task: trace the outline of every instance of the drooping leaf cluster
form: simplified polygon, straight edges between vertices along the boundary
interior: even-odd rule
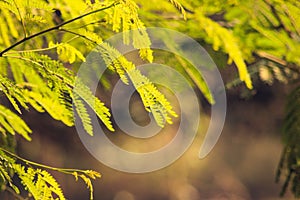
[[[86,106],[91,107],[109,130],[113,131],[109,110],[99,99],[94,97],[92,93],[80,80],[75,82],[76,70],[69,69],[65,66],[73,63],[76,67],[76,61],[85,61],[84,53],[98,45],[102,45],[99,52],[106,62],[108,68],[118,74],[127,85],[129,80],[134,84],[138,82],[147,84],[141,86],[138,90],[145,105],[146,111],[160,113],[160,117],[154,119],[164,119],[156,122],[161,126],[166,122],[172,123],[167,113],[176,116],[172,108],[164,97],[146,77],[139,73],[134,64],[129,61],[110,45],[105,43],[99,33],[104,29],[109,29],[116,32],[124,31],[123,38],[125,44],[132,44],[139,52],[141,58],[152,62],[153,58],[150,39],[145,31],[144,26],[138,16],[136,3],[132,1],[96,1],[92,3],[83,1],[76,4],[67,1],[55,1],[47,3],[36,0],[26,4],[22,1],[3,1],[3,10],[10,10],[9,15],[5,14],[8,30],[2,33],[2,38],[7,38],[8,42],[0,43],[4,49],[1,53],[2,71],[4,77],[12,73],[11,84],[23,95],[21,100],[7,92],[4,93],[20,114],[21,110],[15,105],[20,104],[24,109],[29,109],[29,105],[40,112],[48,112],[54,119],[59,120],[69,126],[74,125],[73,108],[71,103],[74,103],[76,111],[85,129],[92,136],[93,132]],[[43,19],[47,24],[37,20],[26,21],[25,17],[27,13],[35,13],[31,18]],[[81,43],[89,44],[87,50],[80,50],[75,47]],[[20,34],[14,36],[7,33],[14,31],[23,32],[24,39],[20,40]],[[146,109],[156,103],[156,109]],[[57,54],[57,60],[52,60]],[[129,76],[129,72],[136,75]],[[69,9],[63,10],[66,5]],[[149,104],[154,98],[155,101]],[[73,89],[77,87],[81,90]],[[22,25],[17,27],[18,23]],[[131,32],[128,30],[137,30]],[[149,89],[140,89],[145,87]]]
[[[44,200],[49,199],[55,199],[64,200],[66,199],[61,188],[59,184],[48,171],[44,169],[55,171],[66,174],[74,176],[77,182],[80,177],[85,183],[90,191],[90,199],[93,199],[93,188],[90,180],[100,177],[100,174],[91,170],[82,170],[70,169],[56,168],[36,163],[23,159],[12,153],[6,150],[1,148],[0,151],[0,181],[1,185],[5,185],[4,190],[8,187],[12,188],[16,195],[20,198],[21,191],[26,190],[28,197],[32,197],[34,199]],[[14,184],[12,177],[15,175],[17,175],[21,181],[23,188],[20,188]]]
[[[145,18],[147,25],[151,25],[175,28],[189,35],[203,43],[204,42],[210,44],[215,51],[222,51],[227,55],[229,64],[233,62],[238,70],[240,80],[245,83],[248,88],[252,88],[251,78],[248,71],[260,72],[260,67],[265,68],[276,68],[283,69],[289,73],[295,71],[299,73],[298,65],[300,65],[299,54],[300,37],[299,16],[300,11],[299,6],[299,1],[292,0],[288,1],[278,0],[257,0],[253,1],[249,0],[243,1],[237,0],[231,1],[217,0],[181,1],[183,7],[185,8],[187,21],[183,21],[176,13],[176,10],[166,3],[155,0],[150,2],[138,1],[144,7],[141,11],[141,17]],[[275,75],[270,77],[270,79],[281,79],[282,76],[276,76],[278,69],[275,69]],[[155,15],[158,12],[163,14],[159,16]],[[264,73],[262,80],[266,78]],[[288,75],[286,78],[291,79]],[[152,5],[160,5],[156,7]]]
[[[0,105],[0,126],[1,138],[5,141],[13,135],[18,134],[30,141],[31,130],[20,116],[24,112],[34,109],[39,112],[46,112],[54,119],[60,121],[68,126],[73,126],[75,122],[74,112],[88,134],[93,135],[94,131],[88,109],[92,109],[108,130],[114,131],[111,119],[111,114],[108,108],[76,74],[79,64],[85,61],[85,56],[92,50],[98,52],[111,72],[116,73],[125,84],[132,83],[136,88],[147,111],[152,113],[158,125],[163,127],[167,123],[172,123],[171,117],[177,116],[169,102],[150,80],[139,71],[133,63],[129,61],[112,46],[104,41],[111,32],[123,32],[123,44],[131,45],[139,51],[139,55],[144,61],[153,62],[153,53],[150,48],[151,42],[144,28],[144,24],[139,18],[137,5],[133,0],[105,1],[86,1],[56,0],[52,1],[36,0],[29,1],[17,0],[0,0],[0,14],[2,21],[0,25],[0,87],[2,98]],[[68,170],[49,167],[31,162],[32,165],[28,165],[29,162],[9,152],[10,146],[1,144],[1,184],[12,188],[18,195],[19,191],[11,177],[15,175],[19,177],[24,188],[33,199],[65,199],[64,195],[53,177],[46,171],[38,167],[73,175],[76,179],[80,178],[84,180],[91,192],[91,199],[93,190],[90,178],[100,177],[92,171]],[[184,11],[180,4],[176,2],[176,7]],[[84,44],[85,48],[81,48]]]

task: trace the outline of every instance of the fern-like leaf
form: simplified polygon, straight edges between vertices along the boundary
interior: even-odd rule
[[[52,42],[49,43],[49,48],[57,47],[57,54],[58,54],[60,59],[64,62],[74,63],[76,59],[76,57],[80,59],[81,61],[85,61],[85,58],[80,51],[75,48],[71,45],[67,43],[63,43],[55,44]]]
[[[105,106],[103,102],[102,102],[96,97],[95,97],[87,86],[86,87],[78,77],[75,82],[74,92],[77,95],[73,96],[74,101],[77,101],[78,101],[78,97],[79,97],[85,101],[95,112],[104,124],[110,131],[114,131],[114,129],[110,120],[110,116],[111,116],[109,109]],[[82,120],[83,124],[85,122],[90,122],[90,120],[87,120],[86,115],[87,112],[83,110],[79,103],[79,107],[76,109],[81,109],[79,111],[84,118]],[[87,124],[83,127],[87,127],[87,131],[92,135],[91,129],[89,125]],[[77,102],[77,106],[78,106],[78,102]]]
[[[29,135],[32,131],[31,130],[23,120],[17,115],[8,109],[1,105],[0,106],[0,128],[1,126],[5,129],[2,129],[3,133],[7,132],[6,131],[13,135],[17,132],[19,134],[25,138],[26,140],[30,141],[31,139]]]
[[[221,46],[224,50],[228,54],[230,58],[229,61],[232,59],[235,63],[238,69],[239,73],[240,80],[245,82],[246,86],[250,89],[252,89],[252,82],[245,63],[242,52],[238,44],[237,39],[236,39],[231,31],[223,27],[209,18],[205,16],[200,12],[197,12],[196,18],[198,21],[200,25],[199,27],[203,29],[211,40],[207,42],[209,42],[213,44],[213,46],[214,50],[218,50]]]
[[[73,103],[76,111],[79,117],[82,122],[83,126],[85,130],[88,134],[93,135],[93,128],[90,117],[86,108],[83,101],[82,101],[76,93],[74,93]]]
[[[183,16],[183,17],[186,21],[186,12],[183,6],[176,0],[168,0],[169,2],[175,6],[175,8],[179,10]]]
[[[26,104],[26,99],[24,98],[22,89],[17,86],[10,80],[0,75],[0,90],[4,93],[11,103],[16,110],[20,113],[21,113],[21,111],[17,102],[23,107],[27,109],[28,109],[28,106]]]
[[[134,47],[140,50],[141,59],[145,59],[152,63],[153,59],[153,53],[150,47],[151,43],[148,35],[145,29],[143,22],[139,19],[138,14],[138,6],[134,1],[130,0],[120,1],[120,4],[116,5],[113,10],[108,10],[106,18],[107,23],[112,25],[112,30],[116,32],[123,31],[123,38],[124,44],[128,44],[132,43]]]
[[[159,92],[156,87],[152,84],[148,78],[141,74],[139,70],[133,68],[129,70],[128,71],[128,75],[130,78],[138,93],[139,93],[145,107],[148,112],[152,111],[154,117],[158,125],[162,127],[164,126],[165,122],[172,124],[172,121],[170,116],[177,117],[177,115],[170,104],[162,93]]]
[[[57,182],[53,177],[53,176],[46,171],[44,170],[40,170],[42,171],[38,171],[40,175],[40,179],[44,181],[48,187],[54,194],[58,196],[60,200],[64,200],[65,198],[63,192],[60,187],[60,186]]]

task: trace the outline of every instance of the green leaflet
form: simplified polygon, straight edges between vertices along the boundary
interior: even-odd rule
[[[12,21],[12,17],[8,11],[9,10],[4,10],[0,11],[3,12],[4,17],[6,21],[10,31],[10,33],[14,38],[18,38],[19,36],[19,34],[17,30],[13,20]]]
[[[64,200],[66,199],[63,194],[58,183],[56,181],[49,173],[43,170],[39,169],[35,169],[30,167],[26,170],[25,167],[19,164],[15,164],[14,163],[13,168],[18,175],[21,180],[21,182],[25,187],[28,192],[32,195],[34,199],[39,200],[54,199],[54,195],[58,196],[58,200]]]
[[[4,106],[0,105],[0,132],[2,132],[2,134],[6,134],[6,132],[11,133],[9,134],[15,135],[15,133],[17,133],[24,137],[26,140],[30,141],[31,139],[29,135],[32,131],[31,130],[23,120],[17,115]]]
[[[89,116],[88,112],[84,104],[84,103],[75,92],[74,94],[73,103],[75,107],[75,109],[81,120],[84,128],[88,134],[93,135],[93,128],[90,117]]]
[[[92,130],[90,126],[90,119],[88,119],[89,115],[87,113],[85,108],[83,104],[78,102],[78,97],[79,97],[91,107],[104,124],[110,131],[114,131],[114,129],[110,120],[110,116],[111,116],[109,109],[105,107],[104,103],[100,101],[97,97],[95,97],[87,86],[86,87],[78,77],[75,81],[74,90],[75,94],[72,98],[76,101],[75,106],[77,105],[76,111],[78,112],[79,116],[83,116],[81,117],[83,123],[88,123],[83,126],[87,128],[86,131],[91,135],[93,135]]]
[[[177,115],[170,104],[162,93],[159,92],[156,87],[152,84],[148,78],[141,74],[139,70],[133,68],[129,69],[128,70],[128,75],[132,81],[132,82],[140,96],[147,111],[149,112],[151,111],[156,121],[159,126],[164,127],[165,122],[172,124],[172,120],[170,116],[177,117]]]
[[[6,73],[8,73],[7,64],[8,66],[7,61],[6,59],[0,59],[0,74],[5,77],[5,76],[9,75]]]
[[[0,184],[7,184],[7,187],[11,187],[15,191],[17,196],[21,194],[16,184],[17,180],[11,178],[16,174],[20,179],[21,183],[26,191],[36,200],[64,200],[66,199],[61,188],[59,184],[53,176],[48,172],[45,169],[54,171],[65,174],[74,176],[77,182],[78,178],[80,178],[85,182],[87,186],[90,191],[90,199],[93,200],[93,189],[91,179],[95,179],[101,177],[100,173],[90,170],[84,170],[68,169],[52,167],[30,161],[22,158],[4,149],[0,148]]]
[[[24,97],[22,89],[16,85],[9,79],[0,75],[0,89],[6,96],[17,112],[21,113],[18,103],[23,107],[28,110],[28,106],[26,104],[26,98]]]
[[[112,30],[116,32],[123,31],[123,40],[124,44],[128,44],[132,43],[135,48],[139,49],[140,55],[142,59],[147,60],[152,63],[153,59],[153,53],[150,48],[151,42],[148,35],[145,30],[145,27],[143,23],[139,18],[138,13],[138,6],[134,1],[130,0],[120,1],[120,4],[116,5],[113,10],[107,10],[106,20],[108,24],[112,25]]]
[[[16,194],[20,194],[20,191],[17,186],[14,185],[12,181],[12,177],[14,173],[13,173],[11,169],[12,169],[15,162],[15,159],[8,156],[1,150],[0,151],[0,184],[1,186],[6,184],[14,190]]]
[[[56,47],[57,51],[57,53],[59,56],[60,60],[62,60],[64,62],[74,63],[76,59],[77,58],[84,62],[85,60],[85,58],[80,51],[75,48],[71,45],[67,43],[63,43],[55,44],[53,42],[49,42],[49,48],[51,48]]]
[[[96,47],[96,50],[100,52],[103,59],[105,63],[108,67],[111,70],[117,73],[124,84],[129,84],[129,81],[126,75],[126,63],[121,63],[120,59],[125,60],[126,60],[123,55],[120,54],[115,48],[110,45],[106,43],[102,43],[102,44]]]
[[[45,110],[55,119],[61,121],[67,125],[70,126],[74,125],[73,110],[70,100],[76,101],[76,105],[81,105],[78,101],[78,96],[90,106],[107,127],[110,131],[114,130],[111,124],[109,111],[101,101],[93,95],[89,89],[78,79],[75,84],[75,78],[71,71],[66,69],[60,62],[56,61],[45,55],[36,54],[31,52],[32,53],[24,53],[15,58],[25,61],[33,68],[25,70],[24,74],[30,84],[30,90],[26,89],[23,93],[27,99],[28,102],[36,109],[41,112]],[[90,115],[85,115],[80,112],[81,119],[83,123],[88,123],[87,117]],[[84,124],[85,130],[92,135],[92,130],[88,124]],[[74,91],[77,95],[72,95]],[[69,95],[69,100],[65,99]],[[84,110],[80,109],[76,112]]]
[[[203,94],[204,96],[210,104],[215,104],[215,101],[213,96],[205,81],[202,76],[199,72],[199,70],[195,69],[195,67],[193,65],[183,64],[182,65],[189,76],[194,82],[195,84],[200,90]],[[180,57],[179,59],[181,59]],[[181,63],[183,63],[182,61]]]
[[[184,69],[184,72],[189,76],[186,78],[190,78],[200,90],[204,96],[210,104],[214,104],[215,102],[214,98],[208,86],[203,78],[203,77],[199,70],[195,68],[196,67],[192,65],[187,63],[181,56],[177,55],[175,55],[175,57],[177,60],[179,65],[174,67],[179,67]],[[170,40],[168,41],[168,37],[169,39],[168,35],[163,35],[165,41],[167,41],[165,44],[168,48],[174,52],[178,52],[182,54],[183,56],[183,54],[180,49],[175,43]]]
[[[238,69],[239,73],[240,80],[245,82],[246,86],[250,89],[252,89],[252,82],[245,63],[243,57],[242,51],[241,51],[237,41],[237,38],[227,29],[223,27],[209,18],[205,16],[200,12],[197,12],[197,15],[195,15],[196,20],[198,21],[200,26],[198,27],[200,28],[206,32],[210,41],[207,41],[213,44],[213,49],[217,51],[220,47],[224,48],[224,50],[235,63]]]
[[[25,54],[16,56],[13,58],[9,58],[8,60],[11,66],[13,76],[19,87],[20,93],[23,98],[23,102],[19,100],[18,101],[24,107],[25,103],[28,103],[39,112],[43,112],[46,110],[54,119],[59,120],[69,126],[73,126],[73,118],[72,107],[68,101],[67,97],[64,93],[67,91],[68,94],[68,87],[61,83],[61,78],[66,77],[69,73],[61,73],[65,71],[63,66],[47,57],[36,54],[30,53],[32,54]],[[59,74],[58,77],[50,75],[48,69],[53,73]],[[53,70],[51,71],[50,66],[45,72],[45,67],[49,66],[50,64]],[[61,70],[56,69],[61,67]]]
[[[9,31],[7,25],[5,23],[1,22],[0,24],[0,28],[1,38],[2,38],[0,42],[1,42],[3,46],[7,47],[11,45],[10,39],[8,33],[9,35]]]
[[[172,4],[180,11],[183,16],[183,17],[186,21],[186,14],[185,10],[181,4],[180,5],[179,1],[175,0],[167,0]]]
[[[177,117],[177,115],[170,104],[162,93],[160,93],[151,81],[145,76],[141,74],[141,73],[132,62],[130,62],[114,48],[107,43],[103,43],[96,48],[101,54],[105,62],[111,70],[115,71],[119,75],[121,80],[126,84],[130,83],[129,82],[128,77],[139,94],[141,98],[145,108],[148,112],[152,112],[157,124],[162,127],[164,127],[165,122],[171,124],[172,122],[171,116]]]
[[[61,102],[60,97],[61,93],[55,93],[55,96],[47,96],[51,94],[42,94],[38,92],[26,91],[25,94],[29,96],[27,97],[30,98],[35,101],[32,105],[33,107],[37,106],[37,108],[38,112],[40,107],[44,109],[53,119],[62,121],[65,125],[69,126],[73,126],[74,124],[73,113],[70,105],[68,105],[62,100]]]

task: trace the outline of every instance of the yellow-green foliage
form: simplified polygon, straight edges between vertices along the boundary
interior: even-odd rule
[[[91,179],[95,179],[100,177],[101,175],[95,171],[89,170],[81,170],[71,169],[57,168],[44,165],[27,160],[23,159],[12,153],[4,149],[0,148],[0,183],[8,184],[7,187],[11,187],[15,192],[17,197],[21,198],[20,193],[20,189],[13,182],[11,176],[16,175],[19,177],[24,188],[28,193],[28,198],[31,197],[37,200],[64,200],[66,199],[61,188],[59,184],[53,177],[50,173],[45,170],[45,169],[54,171],[74,176],[77,182],[79,176],[85,183],[90,191],[90,199],[93,199],[93,188],[91,183]]]
[[[186,10],[186,22],[176,15],[173,6],[168,5],[167,1],[155,0],[149,1],[137,0],[143,9],[140,12],[147,26],[161,26],[181,31],[197,39],[201,43],[210,44],[214,51],[222,51],[239,70],[239,80],[234,81],[229,85],[236,85],[237,83],[244,82],[248,88],[252,88],[252,84],[255,85],[256,77],[270,85],[276,80],[284,84],[298,81],[299,77],[300,55],[300,1],[296,0],[202,0],[195,1],[191,0],[184,0],[180,1],[182,5]],[[291,138],[284,141],[286,146],[281,167],[286,174],[286,180],[283,191],[285,191],[289,183],[292,182],[292,190],[296,197],[300,197],[299,166],[299,109],[299,88],[297,88],[297,92],[293,92],[293,97],[288,103],[289,106],[285,123],[289,128],[284,129],[284,137]],[[204,94],[208,94],[205,89],[205,84],[199,77],[193,81]],[[184,74],[189,72],[186,67],[180,71]],[[177,59],[182,66],[181,58]],[[226,67],[226,63],[218,63]],[[208,101],[210,95],[206,95]],[[161,13],[158,17],[157,13]]]
[[[18,114],[7,108],[9,106],[0,104],[0,131],[3,138],[17,133],[30,140],[30,129],[18,115],[33,108],[39,112],[46,112],[53,118],[60,121],[68,126],[73,126],[75,121],[73,113],[77,113],[78,118],[88,134],[93,135],[93,128],[89,111],[89,107],[99,118],[109,131],[115,131],[112,125],[110,111],[99,98],[95,97],[91,90],[85,85],[84,81],[76,77],[76,71],[80,63],[85,61],[85,56],[91,50],[97,51],[109,69],[120,77],[124,84],[132,83],[139,94],[146,110],[152,113],[158,125],[163,127],[165,123],[172,123],[172,118],[177,116],[169,102],[150,80],[140,72],[138,68],[105,40],[112,33],[122,32],[124,44],[131,45],[138,50],[141,58],[146,62],[152,62],[154,58],[150,40],[140,16],[150,25],[155,25],[174,28],[211,45],[215,51],[223,51],[236,66],[238,70],[240,80],[245,83],[248,88],[252,88],[252,81],[246,64],[256,66],[261,79],[271,84],[274,78],[284,83],[290,75],[295,77],[298,72],[295,66],[300,65],[300,2],[291,0],[242,0],[201,0],[197,1],[185,0],[180,1],[174,0],[153,0],[149,1],[129,0],[96,0],[92,1],[76,0],[53,0],[49,1],[41,0],[0,0],[0,91]],[[0,153],[0,175],[2,182],[13,188],[18,192],[11,179],[13,174],[18,175],[28,192],[36,199],[51,199],[54,194],[61,199],[65,199],[56,181],[45,171],[38,169],[42,165],[31,163],[34,167],[14,162],[22,159],[2,149]],[[180,57],[175,56],[177,68],[199,88],[210,103],[214,103],[213,97],[201,74]],[[42,168],[50,169],[73,175],[76,179],[81,177],[92,193],[93,189],[90,178],[99,176],[92,171],[73,171],[42,166]],[[177,49],[176,44],[168,45],[172,49]],[[81,48],[84,43],[86,48]],[[261,60],[266,62],[257,62]]]
[[[163,127],[165,122],[172,123],[171,117],[177,116],[172,107],[162,93],[130,62],[114,48],[104,41],[106,35],[98,34],[105,30],[111,30],[116,32],[123,31],[123,40],[126,45],[130,44],[138,50],[141,58],[149,62],[153,62],[153,53],[150,48],[151,42],[142,22],[139,18],[137,4],[131,0],[109,1],[89,1],[57,0],[52,1],[36,0],[29,1],[17,0],[0,0],[0,15],[2,19],[0,26],[0,90],[16,111],[20,114],[33,108],[39,112],[47,112],[53,119],[61,121],[68,126],[75,125],[74,113],[76,113],[84,128],[88,134],[93,135],[93,128],[89,111],[89,107],[99,118],[109,131],[114,131],[111,121],[111,115],[109,110],[100,99],[96,97],[80,78],[76,78],[76,70],[80,62],[85,62],[85,55],[98,45],[97,49],[110,70],[117,74],[125,84],[133,83],[140,95],[146,110],[152,113],[158,125]],[[19,193],[11,178],[14,174],[19,177],[24,187],[33,198],[38,200],[45,199],[65,199],[61,189],[53,177],[46,171],[42,169],[53,170],[68,174],[72,174],[76,179],[81,178],[87,185],[91,192],[91,200],[93,188],[90,180],[100,176],[92,171],[68,170],[49,167],[24,160],[3,149],[0,152],[0,165],[1,185],[7,184]],[[31,140],[30,136],[31,130],[21,118],[11,110],[0,104],[0,125],[1,139],[17,133],[21,135],[27,140]],[[185,10],[175,1],[171,1],[183,14]],[[26,165],[14,162],[17,160],[24,161]],[[83,43],[87,44],[86,48],[79,48]]]
[[[17,133],[21,135],[26,139],[30,141],[31,139],[29,135],[32,131],[31,130],[23,120],[17,115],[7,108],[1,105],[0,106],[0,125],[1,123],[0,131],[1,133],[6,134],[7,132],[13,135],[15,135],[15,133]]]
[[[238,44],[237,40],[230,30],[227,29],[223,27],[209,18],[203,15],[200,9],[200,12],[196,11],[195,15],[195,19],[199,22],[199,26],[200,30],[203,29],[206,33],[208,37],[209,42],[211,41],[213,48],[216,52],[220,47],[224,48],[224,50],[229,56],[229,62],[234,61],[239,71],[239,76],[241,80],[245,82],[246,86],[251,89],[252,89],[252,82],[242,55],[242,53]]]
[[[71,45],[67,43],[63,43],[55,44],[51,41],[49,43],[49,48],[55,48],[57,49],[57,53],[59,57],[59,59],[63,61],[64,62],[74,63],[76,59],[77,58],[84,62],[85,61],[85,57],[83,56],[81,52]]]
[[[256,65],[259,60],[270,60],[286,68],[291,68],[291,65],[300,65],[299,57],[300,33],[299,23],[300,19],[300,12],[299,1],[270,0],[266,1],[262,0],[258,0],[254,1],[250,0],[243,1],[239,0],[228,1],[222,0],[201,0],[199,1],[185,0],[180,1],[183,7],[187,9],[186,15],[187,21],[182,20],[174,13],[174,9],[165,1],[153,0],[151,1],[137,1],[143,7],[141,14],[149,26],[160,26],[174,28],[187,34],[193,37],[202,39],[207,43],[211,44],[215,51],[223,51],[228,55],[229,61],[233,61],[239,70],[240,80],[245,82],[249,89],[251,86],[251,79],[246,67]],[[162,13],[162,16],[156,16],[158,12]]]
[[[5,35],[10,43],[3,46],[8,48],[0,53],[4,63],[4,58],[10,68],[2,69],[3,73],[12,72],[15,84],[21,89],[24,97],[23,101],[16,100],[26,108],[28,104],[40,112],[48,112],[54,119],[59,120],[69,126],[74,125],[73,109],[70,104],[74,101],[75,109],[87,132],[91,135],[93,134],[88,113],[86,112],[83,101],[93,109],[109,130],[113,131],[114,129],[111,124],[109,110],[105,106],[98,98],[94,98],[91,92],[84,85],[81,81],[77,81],[75,86],[75,72],[64,67],[63,63],[68,63],[72,64],[77,61],[86,61],[83,52],[75,47],[77,41],[80,39],[87,43],[95,45],[102,44],[105,48],[100,51],[109,68],[118,73],[125,84],[129,83],[126,76],[128,72],[127,67],[132,65],[124,57],[118,58],[120,53],[112,47],[107,44],[103,43],[102,38],[93,31],[99,30],[99,24],[89,22],[100,16],[104,21],[103,27],[107,29],[110,25],[113,31],[124,31],[123,37],[125,45],[131,43],[135,48],[139,49],[141,58],[145,59],[152,63],[153,57],[150,48],[151,42],[137,13],[138,8],[134,1],[129,0],[113,2],[111,1],[88,3],[82,2],[78,5],[65,0],[52,2],[48,4],[42,3],[37,0],[30,3],[26,3],[10,1],[5,2],[5,7],[11,11],[10,15],[16,15],[16,19],[23,25],[18,27],[20,32],[27,37],[34,37],[35,43],[26,42],[31,40],[25,38],[18,43],[16,39],[8,34]],[[36,19],[41,18],[47,20],[50,14],[55,17],[45,23],[37,23],[37,29],[34,27],[28,30],[24,16],[34,13]],[[52,53],[55,49],[58,56],[58,60],[54,60],[46,54]],[[19,112],[21,112],[11,95],[6,95]],[[63,13],[56,11],[51,14],[51,7],[65,9]],[[155,99],[160,99],[163,95],[155,89]],[[165,113],[165,109],[170,110],[170,105],[167,108],[159,107],[161,113]],[[57,25],[57,17],[61,18],[62,25]],[[21,44],[26,44],[21,50],[17,50]],[[67,17],[71,17],[70,22],[63,21]],[[42,48],[44,42],[48,43],[47,48]],[[59,31],[64,33],[52,34],[53,31]],[[129,79],[133,83],[141,80]],[[144,98],[148,96],[142,95],[143,102],[147,102]],[[78,15],[83,16],[73,21]],[[15,44],[14,48],[7,47]],[[79,94],[73,95],[74,91]],[[128,30],[135,30],[129,33]],[[76,90],[77,87],[83,90]],[[67,5],[71,7],[67,10]],[[5,11],[5,16],[9,15]],[[77,104],[80,108],[75,108]],[[161,126],[161,121],[157,123]],[[19,12],[20,8],[25,6]],[[35,20],[29,23],[35,23]],[[69,24],[73,24],[72,28]],[[39,31],[42,29],[46,31]]]
[[[112,25],[112,30],[118,32],[122,30],[123,32],[123,38],[124,44],[130,44],[132,41],[132,45],[139,50],[141,58],[145,59],[152,63],[153,60],[152,51],[150,48],[151,43],[149,38],[144,28],[145,28],[143,22],[139,19],[138,14],[138,7],[134,1],[130,0],[121,0],[118,5],[113,8],[115,9],[107,10],[107,14],[106,19],[108,23]],[[130,32],[129,30],[134,30]]]
[[[172,107],[165,97],[161,94],[151,82],[143,75],[132,65],[132,67],[127,69],[128,75],[133,82],[133,84],[137,90],[140,95],[142,100],[145,107],[148,112],[152,112],[155,119],[159,126],[164,127],[165,122],[172,124],[172,120],[170,116],[178,117],[177,116],[177,114],[173,111]]]
[[[173,122],[170,116],[177,117],[177,114],[174,112],[172,107],[162,93],[160,93],[151,81],[138,70],[132,62],[130,62],[115,49],[106,43],[105,43],[99,46],[98,46],[97,50],[104,55],[111,55],[109,56],[104,56],[104,60],[111,70],[112,70],[119,74],[121,80],[126,84],[128,84],[129,80],[131,81],[139,94],[145,107],[146,111],[153,113],[154,118],[159,126],[163,127],[166,122],[170,124]]]
[[[35,199],[54,199],[53,194],[57,195],[58,199],[62,200],[66,200],[61,189],[59,185],[53,177],[46,171],[39,169],[35,169],[30,167],[26,169],[25,168],[25,167],[19,164],[13,164],[13,168],[18,176],[21,180],[21,182],[25,187],[26,191],[27,189],[33,197]]]

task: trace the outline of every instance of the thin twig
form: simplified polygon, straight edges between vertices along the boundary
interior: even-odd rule
[[[108,9],[118,4],[119,4],[119,2],[115,2],[110,5],[106,7],[101,8],[87,13],[74,18],[66,21],[60,24],[50,28],[44,30],[29,36],[24,38],[21,40],[15,43],[9,47],[0,52],[0,57],[2,57],[4,53],[23,43],[31,39],[49,32],[55,30],[59,30],[63,26],[71,23],[82,18],[95,13]]]
[[[9,187],[5,187],[5,189],[3,189],[15,197],[16,199],[21,200],[26,200],[26,199],[19,195],[12,189]]]
[[[77,36],[80,37],[85,38],[83,39],[89,40],[89,41],[94,43],[97,44],[97,43],[84,35],[80,34],[70,30],[66,29],[60,29],[60,31],[66,32]]]
[[[13,58],[18,59],[34,64],[39,66],[43,68],[44,68],[44,66],[38,62],[21,56],[5,55],[5,57]],[[65,81],[64,78],[56,74],[54,74],[60,81],[64,81],[72,90],[73,86],[71,83],[70,85],[70,82]],[[48,71],[46,72],[52,73],[51,71],[49,72],[49,70],[45,69]]]
[[[83,28],[88,26],[102,23],[105,23],[107,21],[104,19],[100,19],[102,20],[99,20],[89,23],[76,27],[69,28],[69,30],[72,29],[72,30],[77,29]]]
[[[73,174],[73,172],[78,172],[84,174],[86,173],[86,170],[74,169],[65,168],[61,168],[53,167],[45,165],[31,161],[28,160],[20,157],[17,155],[8,151],[7,150],[0,147],[0,150],[19,160],[25,162],[23,163],[29,164],[34,166],[39,167],[46,169],[57,171],[67,174]]]
[[[33,52],[37,52],[46,51],[57,48],[58,47],[63,45],[65,44],[61,43],[57,45],[55,45],[52,47],[42,48],[38,49],[26,50],[16,51],[10,52],[8,52],[4,55],[12,55],[17,54],[19,55],[20,53]],[[80,37],[81,36],[74,36],[74,37],[70,39],[63,43],[68,43]]]
[[[19,8],[15,1],[16,0],[13,0],[13,2],[15,5],[18,12],[18,16],[19,15],[23,30],[24,34],[24,38],[28,37],[27,36],[26,28],[24,20],[22,16]]]
[[[285,66],[287,65],[287,62],[273,55],[263,51],[257,51],[256,54],[261,57],[264,58],[265,58],[272,61],[282,65]]]

